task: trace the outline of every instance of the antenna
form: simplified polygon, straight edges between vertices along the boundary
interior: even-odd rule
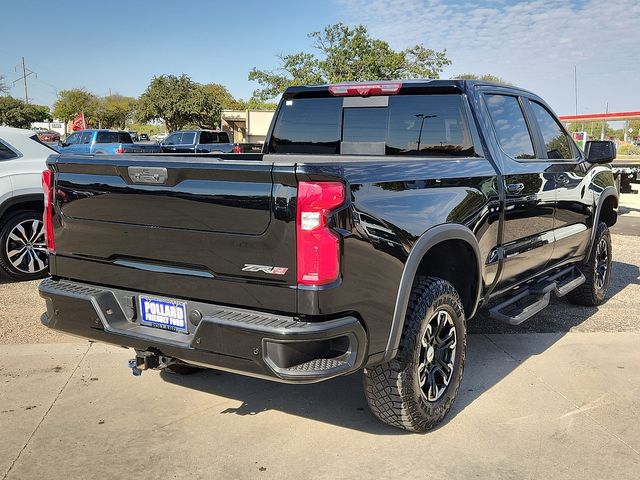
[[[14,69],[18,74],[21,67],[22,72],[22,76],[17,79],[13,82],[13,85],[23,80],[24,84],[25,104],[29,104],[28,94],[28,90],[27,77],[34,75],[37,79],[37,73],[30,70],[26,68],[25,63],[25,59],[26,58],[22,57],[22,62],[14,67]]]

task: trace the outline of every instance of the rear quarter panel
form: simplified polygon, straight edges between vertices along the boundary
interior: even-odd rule
[[[495,266],[484,261],[497,242],[498,226],[498,200],[496,172],[490,162],[483,158],[453,159],[421,158],[408,160],[386,157],[372,159],[331,161],[329,157],[305,158],[305,163],[297,165],[296,173],[298,180],[343,179],[350,193],[348,202],[336,217],[336,226],[342,231],[343,253],[340,285],[324,289],[298,289],[298,309],[301,314],[314,315],[330,315],[342,312],[355,312],[362,318],[370,335],[370,355],[384,350],[389,333],[402,272],[409,253],[419,237],[432,227],[447,223],[456,223],[467,226],[476,235],[482,257],[484,282],[491,283],[495,277]]]

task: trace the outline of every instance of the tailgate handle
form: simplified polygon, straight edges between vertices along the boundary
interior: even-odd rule
[[[150,184],[164,184],[168,178],[167,168],[161,167],[138,167],[131,166],[127,168],[130,179],[135,183]]]

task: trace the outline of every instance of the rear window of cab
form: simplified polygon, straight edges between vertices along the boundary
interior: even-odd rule
[[[394,155],[407,156],[475,156],[475,151],[465,112],[464,98],[458,94],[429,94],[425,95],[394,95],[385,97],[344,97],[300,98],[284,100],[278,115],[269,147],[269,153],[346,154]]]

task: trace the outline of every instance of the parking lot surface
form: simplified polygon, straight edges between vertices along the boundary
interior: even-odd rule
[[[639,195],[624,195],[618,224],[613,228],[614,270],[609,301],[599,308],[576,307],[561,299],[520,327],[509,327],[482,317],[471,321],[466,369],[460,394],[449,417],[439,429],[424,435],[410,434],[382,425],[369,414],[358,374],[314,385],[290,386],[210,370],[186,377],[152,370],[134,378],[125,366],[132,352],[56,333],[41,326],[38,319],[45,306],[36,293],[37,282],[0,284],[0,433],[0,479],[139,478],[484,478],[578,479],[595,478],[640,479],[640,257],[639,231],[628,225],[640,218]]]

